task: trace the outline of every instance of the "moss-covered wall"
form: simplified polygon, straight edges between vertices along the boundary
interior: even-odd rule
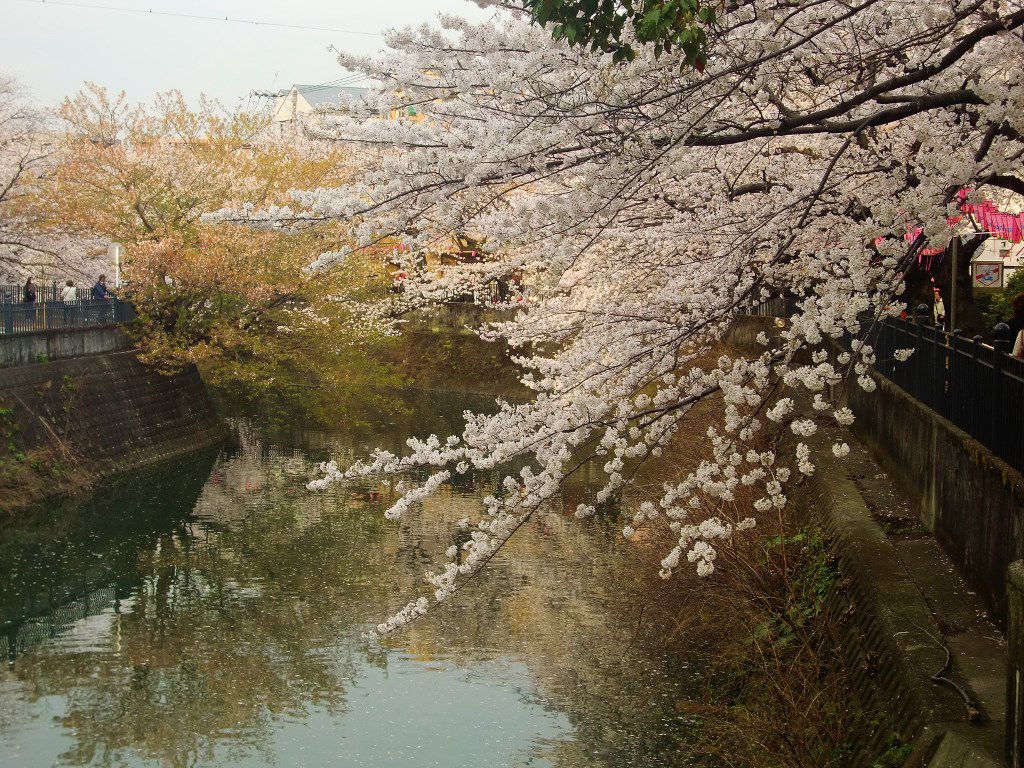
[[[123,352],[0,369],[0,464],[0,489],[5,482],[22,485],[20,498],[61,491],[61,478],[74,474],[98,476],[113,471],[138,467],[213,445],[225,439],[226,428],[213,409],[212,403],[196,370],[192,367],[167,377],[142,364],[133,352]],[[37,478],[53,477],[52,487],[31,488],[28,478],[34,460]],[[0,493],[0,510],[14,506],[13,493],[6,500]]]

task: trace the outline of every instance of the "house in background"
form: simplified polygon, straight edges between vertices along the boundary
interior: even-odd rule
[[[368,88],[346,86],[310,85],[295,84],[289,89],[279,91],[275,96],[273,119],[274,123],[289,123],[298,115],[310,113],[320,108],[333,108],[341,110],[359,100],[368,92]]]
[[[370,89],[363,87],[295,84],[289,89],[274,94],[275,100],[272,120],[281,128],[299,115],[311,113],[319,109],[336,109],[343,112],[352,104],[359,101]],[[415,106],[393,107],[387,114],[387,119],[395,120],[401,117],[416,122],[426,118]]]

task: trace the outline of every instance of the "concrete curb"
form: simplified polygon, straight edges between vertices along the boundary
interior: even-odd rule
[[[846,588],[832,598],[845,602],[844,608],[854,616],[858,631],[848,633],[843,651],[858,667],[856,683],[861,700],[893,715],[891,727],[904,743],[914,744],[914,751],[906,764],[934,768],[965,766],[996,768],[1005,765],[1001,758],[1004,704],[990,701],[995,695],[987,681],[976,682],[967,676],[922,590],[920,571],[912,578],[904,566],[903,557],[873,515],[863,492],[852,479],[851,463],[834,459],[829,448],[833,442],[850,439],[848,435],[822,431],[806,441],[816,454],[817,471],[803,483],[796,496],[831,538]],[[954,684],[971,696],[982,713],[974,719]],[[888,735],[883,729],[866,753],[879,754]],[[874,462],[862,446],[857,446],[860,461]],[[935,677],[949,678],[950,684],[937,683]],[[964,648],[964,637],[959,636],[958,647]],[[979,653],[990,653],[988,644]]]

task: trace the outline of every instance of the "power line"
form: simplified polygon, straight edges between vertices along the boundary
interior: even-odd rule
[[[343,78],[333,82],[316,85],[309,85],[297,87],[298,93],[310,93],[321,90],[328,90],[352,85],[366,80],[367,78],[362,75],[354,75],[347,78]]]
[[[19,0],[28,3],[51,6],[62,6],[94,10],[101,10],[148,15],[230,22],[255,26],[261,26],[337,33],[378,37],[383,35],[376,33],[336,28],[331,28],[303,25],[279,23],[235,18],[170,12],[166,11],[155,11],[151,9],[139,9],[95,4],[67,2],[63,0]]]
[[[300,94],[312,93],[316,91],[333,89],[343,87],[366,80],[364,75],[353,74],[355,75],[344,76],[331,81],[318,84],[300,85],[296,85],[286,90],[282,89],[279,91],[268,91],[254,90],[250,91],[250,96],[254,96],[264,98],[276,98],[288,95],[293,90]]]

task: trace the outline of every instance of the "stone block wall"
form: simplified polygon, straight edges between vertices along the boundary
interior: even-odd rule
[[[10,408],[21,439],[28,445],[56,445],[102,469],[130,469],[183,454],[224,441],[228,431],[218,416],[194,366],[167,377],[142,364],[133,352],[123,352],[0,369],[0,406]]]

